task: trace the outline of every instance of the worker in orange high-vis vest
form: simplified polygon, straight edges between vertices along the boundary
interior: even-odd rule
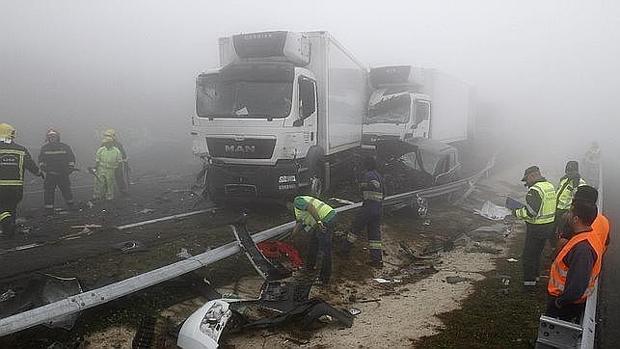
[[[610,224],[608,218],[603,214],[599,212],[596,218],[592,224],[593,232],[592,232],[597,238],[602,246],[604,252],[609,244],[610,240]],[[574,195],[573,201],[583,200],[591,203],[596,204],[598,199],[598,193],[597,189],[591,186],[586,185],[578,187]]]
[[[547,288],[549,296],[546,315],[566,321],[579,321],[583,313],[587,298],[593,291],[602,266],[602,247],[591,226],[597,215],[597,206],[587,201],[579,200],[573,202],[567,216],[569,231],[564,232],[568,241],[561,249],[557,255],[550,269],[550,277]]]
[[[608,219],[604,214],[599,212],[591,226],[592,226],[592,234],[594,234],[603,252],[605,252],[610,241],[610,224]],[[588,202],[596,205],[598,198],[598,193],[597,189],[591,186],[585,185],[577,188],[572,202],[581,201]],[[559,242],[558,247],[558,252],[568,240],[562,237],[565,231],[571,230],[565,217],[561,217],[561,221],[558,225]]]

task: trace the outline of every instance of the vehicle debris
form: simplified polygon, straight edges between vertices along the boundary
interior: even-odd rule
[[[518,259],[512,258],[508,258],[507,261],[510,262],[518,262]]]
[[[286,269],[280,264],[274,264],[263,255],[251,237],[247,229],[246,223],[247,215],[243,214],[232,226],[233,233],[240,246],[258,273],[266,280],[278,280],[291,276],[291,271]]]
[[[459,276],[449,276],[447,277],[446,278],[446,282],[450,284],[456,284],[462,282],[468,281],[471,279]]]
[[[16,292],[12,289],[9,289],[1,294],[0,295],[0,302],[4,302],[11,299],[16,296]]]
[[[142,243],[136,240],[131,240],[123,242],[114,245],[114,247],[124,253],[131,253],[145,251],[145,249]]]
[[[176,254],[177,257],[185,259],[190,258],[193,256],[188,252],[189,251],[185,248],[181,248],[179,252],[179,253]]]
[[[502,220],[508,216],[512,215],[512,211],[510,209],[496,205],[489,201],[486,201],[480,210],[474,208],[474,213],[491,220]]]
[[[361,314],[361,310],[360,310],[357,308],[351,308],[348,310],[351,315],[356,316],[360,314]]]

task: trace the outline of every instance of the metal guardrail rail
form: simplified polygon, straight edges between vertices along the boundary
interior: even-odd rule
[[[231,256],[241,251],[237,242],[235,241],[178,262],[121,281],[79,294],[24,312],[0,319],[0,336],[4,336],[39,325],[52,323],[54,319],[61,317],[75,314],[87,309],[95,307],[177,277]],[[455,182],[424,189],[393,195],[384,199],[384,205],[408,204],[417,198],[430,198],[453,193],[464,188],[471,189],[480,178],[488,173],[495,163],[494,156],[484,169],[472,176]],[[272,239],[285,234],[294,227],[295,222],[290,222],[253,234],[252,239],[256,242]],[[361,202],[336,208],[337,212],[342,212],[361,207]]]
[[[577,324],[542,315],[539,321],[538,337],[535,348],[539,349],[551,348],[570,349],[594,349],[595,345],[596,325],[596,313],[598,301],[598,287],[599,283],[597,280],[593,293],[588,297],[581,324]],[[603,173],[602,164],[599,164],[598,171],[599,212],[603,212]]]

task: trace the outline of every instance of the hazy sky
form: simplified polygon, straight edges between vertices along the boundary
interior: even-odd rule
[[[388,1],[231,1],[174,1],[0,0],[0,119],[18,125],[21,137],[30,142],[39,141],[47,128],[54,125],[67,134],[93,135],[94,129],[112,126],[120,129],[146,127],[172,137],[188,137],[189,119],[194,109],[194,78],[198,72],[217,65],[217,37],[244,32],[272,30],[328,30],[362,61],[369,65],[412,64],[438,68],[476,86],[480,101],[515,130],[537,132],[539,145],[566,134],[583,135],[585,124],[594,127],[588,136],[620,127],[617,118],[620,102],[620,17],[620,1]]]

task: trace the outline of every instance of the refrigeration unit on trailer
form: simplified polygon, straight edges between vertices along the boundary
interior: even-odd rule
[[[463,141],[467,139],[473,122],[473,116],[471,112],[471,90],[468,85],[450,76],[433,69],[420,68],[409,66],[389,66],[370,69],[370,80],[373,90],[368,102],[368,113],[363,126],[363,147],[372,149],[376,140],[400,140],[404,141],[416,138],[425,138],[446,143]]]
[[[220,68],[206,71],[198,76],[196,82],[196,115],[193,119],[194,153],[206,161],[206,183],[208,193],[215,198],[250,197],[281,197],[311,190],[319,193],[330,180],[330,165],[346,158],[361,148],[362,124],[366,112],[369,88],[367,69],[326,31],[299,33],[278,31],[236,35],[219,39]]]

